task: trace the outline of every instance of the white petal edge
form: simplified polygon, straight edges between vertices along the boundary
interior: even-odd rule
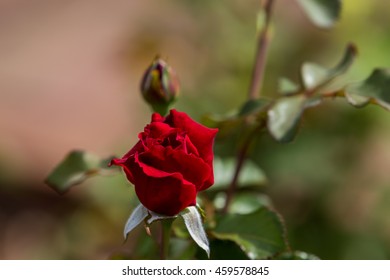
[[[204,230],[201,217],[196,206],[190,206],[183,210],[180,214],[180,215],[183,219],[188,231],[193,239],[197,244],[201,248],[206,251],[206,252],[209,258],[210,257],[210,253],[209,242],[206,234]]]

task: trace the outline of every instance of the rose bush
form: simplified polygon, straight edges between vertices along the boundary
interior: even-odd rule
[[[121,166],[126,174],[129,181],[134,184],[136,193],[141,203],[148,209],[159,214],[172,216],[177,214],[186,207],[196,205],[196,196],[198,192],[207,189],[214,183],[213,166],[213,145],[217,130],[208,128],[194,121],[186,114],[172,109],[167,117],[163,117],[155,112],[152,116],[152,120],[139,135],[139,140],[134,147],[121,158],[112,160],[110,164]]]

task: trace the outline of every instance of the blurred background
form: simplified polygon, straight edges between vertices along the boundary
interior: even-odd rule
[[[198,120],[207,112],[224,113],[232,110],[246,99],[254,56],[256,35],[256,15],[260,5],[258,0],[195,1],[185,0],[138,1],[48,0],[0,0],[0,259],[106,259],[118,251],[131,250],[131,244],[123,244],[122,228],[134,205],[133,190],[122,175],[91,179],[60,197],[42,182],[59,161],[72,149],[83,149],[104,157],[113,154],[121,156],[137,141],[137,135],[149,120],[151,112],[140,96],[139,83],[141,76],[156,54],[161,54],[178,73],[182,84],[182,95],[175,107]],[[390,114],[377,106],[355,109],[342,100],[328,100],[320,107],[307,111],[298,137],[290,144],[277,144],[267,134],[258,139],[252,158],[268,174],[269,182],[266,191],[286,221],[291,248],[315,254],[323,259],[388,259],[390,255]],[[275,8],[273,38],[267,64],[263,95],[270,97],[275,96],[279,77],[284,76],[297,81],[301,62],[312,61],[331,68],[340,60],[347,42],[353,42],[359,47],[359,57],[345,78],[352,81],[365,79],[374,67],[390,67],[390,16],[386,1],[361,1],[345,0],[341,19],[331,31],[320,30],[312,25],[294,1],[278,0]]]

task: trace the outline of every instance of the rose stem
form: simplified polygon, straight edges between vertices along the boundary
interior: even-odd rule
[[[237,156],[237,163],[235,169],[234,175],[231,183],[227,191],[226,196],[225,204],[222,213],[226,214],[227,212],[235,192],[237,188],[237,184],[239,176],[240,173],[253,139],[254,137],[258,132],[265,124],[265,122],[261,122],[256,128],[252,130],[250,134],[248,135],[240,149]]]
[[[170,237],[172,225],[174,219],[164,219],[160,221],[161,225],[160,242],[160,259],[162,260],[166,260],[168,256],[169,250]]]
[[[250,145],[252,140],[252,137],[248,137],[245,142],[242,146],[238,153],[237,158],[237,163],[235,169],[234,175],[231,183],[227,191],[226,195],[226,199],[224,207],[222,211],[225,215],[227,212],[237,187],[237,184],[240,172],[244,162]]]
[[[253,69],[251,82],[248,95],[248,100],[255,100],[259,95],[261,90],[267,56],[267,52],[270,41],[269,30],[273,9],[274,4],[274,0],[266,0],[261,2],[265,13],[265,20],[264,25],[259,35],[257,43],[257,48],[255,58],[255,63]],[[240,172],[248,152],[251,143],[255,134],[256,133],[250,133],[239,150],[237,156],[237,162],[233,178],[228,190],[227,191],[226,199],[224,207],[222,211],[223,213],[227,213],[229,207],[237,187],[237,184]],[[266,124],[262,123],[260,125],[261,127]],[[257,132],[257,129],[253,130]]]
[[[258,38],[256,54],[254,67],[252,72],[252,76],[251,83],[248,96],[248,100],[256,99],[260,92],[262,85],[263,78],[265,65],[266,63],[268,47],[270,42],[269,28],[271,20],[273,9],[274,0],[267,0],[261,1],[265,14],[265,20],[264,25]]]

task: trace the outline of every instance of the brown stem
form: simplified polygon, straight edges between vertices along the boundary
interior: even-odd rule
[[[261,89],[264,72],[266,61],[266,57],[269,44],[270,40],[269,32],[269,28],[273,10],[274,0],[266,0],[262,2],[262,7],[265,13],[265,22],[263,28],[260,33],[258,38],[257,45],[254,68],[253,69],[251,82],[248,96],[248,100],[252,100],[256,99]],[[264,127],[265,123],[263,121],[253,132],[248,135],[246,139],[238,153],[236,166],[233,178],[231,183],[227,191],[225,204],[222,212],[227,213],[229,207],[232,200],[234,194],[237,188],[238,179],[244,162],[247,156],[249,148],[254,136],[256,131],[260,128]]]
[[[244,162],[252,140],[252,137],[248,137],[238,153],[235,171],[233,178],[229,187],[226,193],[226,198],[224,207],[222,211],[222,213],[226,214],[231,203],[234,194],[237,188],[238,178]]]
[[[247,137],[241,148],[238,153],[237,158],[236,166],[234,175],[230,185],[226,193],[226,198],[224,207],[222,211],[222,213],[226,214],[231,203],[233,197],[238,185],[239,174],[240,174],[242,168],[250,147],[255,135],[266,125],[265,121],[263,121],[257,126],[255,127]]]
[[[269,28],[272,15],[274,0],[266,0],[262,2],[262,6],[264,10],[265,14],[265,20],[263,28],[260,33],[258,38],[255,62],[252,74],[252,80],[249,91],[248,98],[250,100],[256,99],[256,98],[260,92],[262,84],[267,55],[267,52],[270,40],[269,32]]]

